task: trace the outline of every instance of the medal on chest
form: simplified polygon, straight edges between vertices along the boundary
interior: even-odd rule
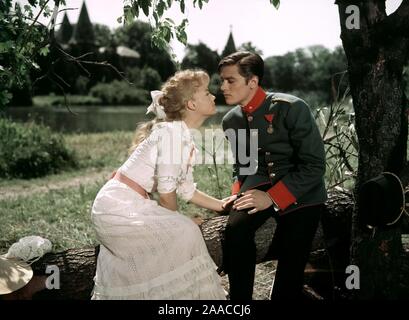
[[[272,123],[274,118],[274,114],[267,114],[263,116],[265,117],[265,118],[268,122],[267,132],[268,134],[272,134],[274,132]]]

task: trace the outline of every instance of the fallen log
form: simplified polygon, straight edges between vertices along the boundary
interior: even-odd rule
[[[93,278],[95,274],[96,263],[99,247],[91,248],[71,249],[61,252],[46,254],[32,266],[35,275],[30,283],[21,289],[11,294],[6,298],[23,299],[33,298],[37,299],[89,299],[93,288]],[[344,192],[331,193],[326,205],[326,209],[313,242],[310,260],[306,271],[311,270],[323,269],[344,270],[349,260],[349,250],[351,223],[351,218],[353,206],[352,196]],[[222,251],[223,232],[227,222],[227,216],[219,216],[207,220],[202,224],[201,229],[210,254],[217,266],[221,266],[223,256]],[[271,245],[272,236],[276,227],[275,219],[271,218],[257,231],[255,239],[257,248],[257,263],[275,259],[275,252]],[[48,278],[59,282],[59,288],[55,288],[54,284],[44,280]],[[58,270],[58,275],[53,273],[52,270]]]

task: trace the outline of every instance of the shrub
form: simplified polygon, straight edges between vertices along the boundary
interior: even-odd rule
[[[56,95],[50,95],[46,96],[36,96],[32,99],[35,106],[44,107],[56,106],[57,107],[65,107],[66,102],[64,96]],[[67,102],[69,106],[97,106],[102,104],[101,99],[96,98],[91,96],[83,95],[67,95]]]
[[[146,66],[141,70],[139,87],[150,91],[155,90],[160,90],[162,82],[161,78],[159,74],[156,70]]]
[[[319,107],[324,107],[327,103],[327,99],[325,92],[321,91],[305,91],[293,90],[295,91],[286,92],[292,94],[302,99],[307,102],[307,103],[313,111],[314,110]]]
[[[140,89],[128,84],[127,82],[115,80],[110,83],[100,83],[96,85],[90,90],[90,94],[95,97],[101,99],[103,104],[112,105],[145,105],[149,104],[149,94],[147,90]]]
[[[129,81],[130,81],[138,88],[144,89],[149,91],[156,90],[160,90],[162,83],[161,77],[158,72],[154,69],[147,66],[144,66],[143,70],[137,67],[127,69],[126,75]]]
[[[0,177],[11,178],[33,178],[47,175],[48,174],[56,173],[64,169],[75,167],[78,165],[74,152],[68,149],[65,145],[62,135],[53,133],[49,128],[41,125],[32,124],[23,124],[15,123],[7,119],[0,118]]]

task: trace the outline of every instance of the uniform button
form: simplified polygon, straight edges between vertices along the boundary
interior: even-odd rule
[[[269,162],[268,165],[270,167],[274,166],[273,165],[273,162]]]
[[[249,115],[247,118],[249,122],[250,120],[250,123],[253,119],[253,116]]]
[[[270,177],[273,178],[275,177],[275,174],[274,173],[270,173]]]

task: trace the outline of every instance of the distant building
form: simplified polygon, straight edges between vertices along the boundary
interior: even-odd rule
[[[121,57],[128,58],[133,58],[138,59],[140,58],[140,54],[136,51],[125,46],[117,46],[116,49],[116,54]],[[107,50],[107,48],[105,47],[101,47],[97,50],[101,53],[105,53]]]
[[[74,47],[84,48],[80,51],[93,51],[95,50],[102,54],[105,54],[109,52],[117,55],[120,58],[126,59],[126,62],[130,62],[130,60],[140,60],[140,54],[136,51],[125,46],[119,45],[114,48],[98,47],[95,44],[95,34],[92,22],[91,22],[86,5],[84,0],[82,5],[79,17],[77,23],[72,25],[70,22],[66,13],[65,12],[62,23],[57,33],[56,38],[65,50],[69,50],[69,46]]]
[[[73,27],[70,22],[66,13],[64,13],[63,21],[62,22],[61,26],[58,31],[56,37],[57,41],[61,44],[67,44],[70,40],[72,36],[73,32]]]
[[[233,37],[232,31],[232,27],[230,25],[230,31],[228,39],[224,49],[222,53],[222,57],[224,57],[228,55],[237,51]]]
[[[79,17],[76,25],[74,29],[73,35],[70,41],[76,44],[80,44],[93,45],[95,44],[95,39],[93,27],[91,22],[89,16],[86,5],[84,0],[82,5]]]

